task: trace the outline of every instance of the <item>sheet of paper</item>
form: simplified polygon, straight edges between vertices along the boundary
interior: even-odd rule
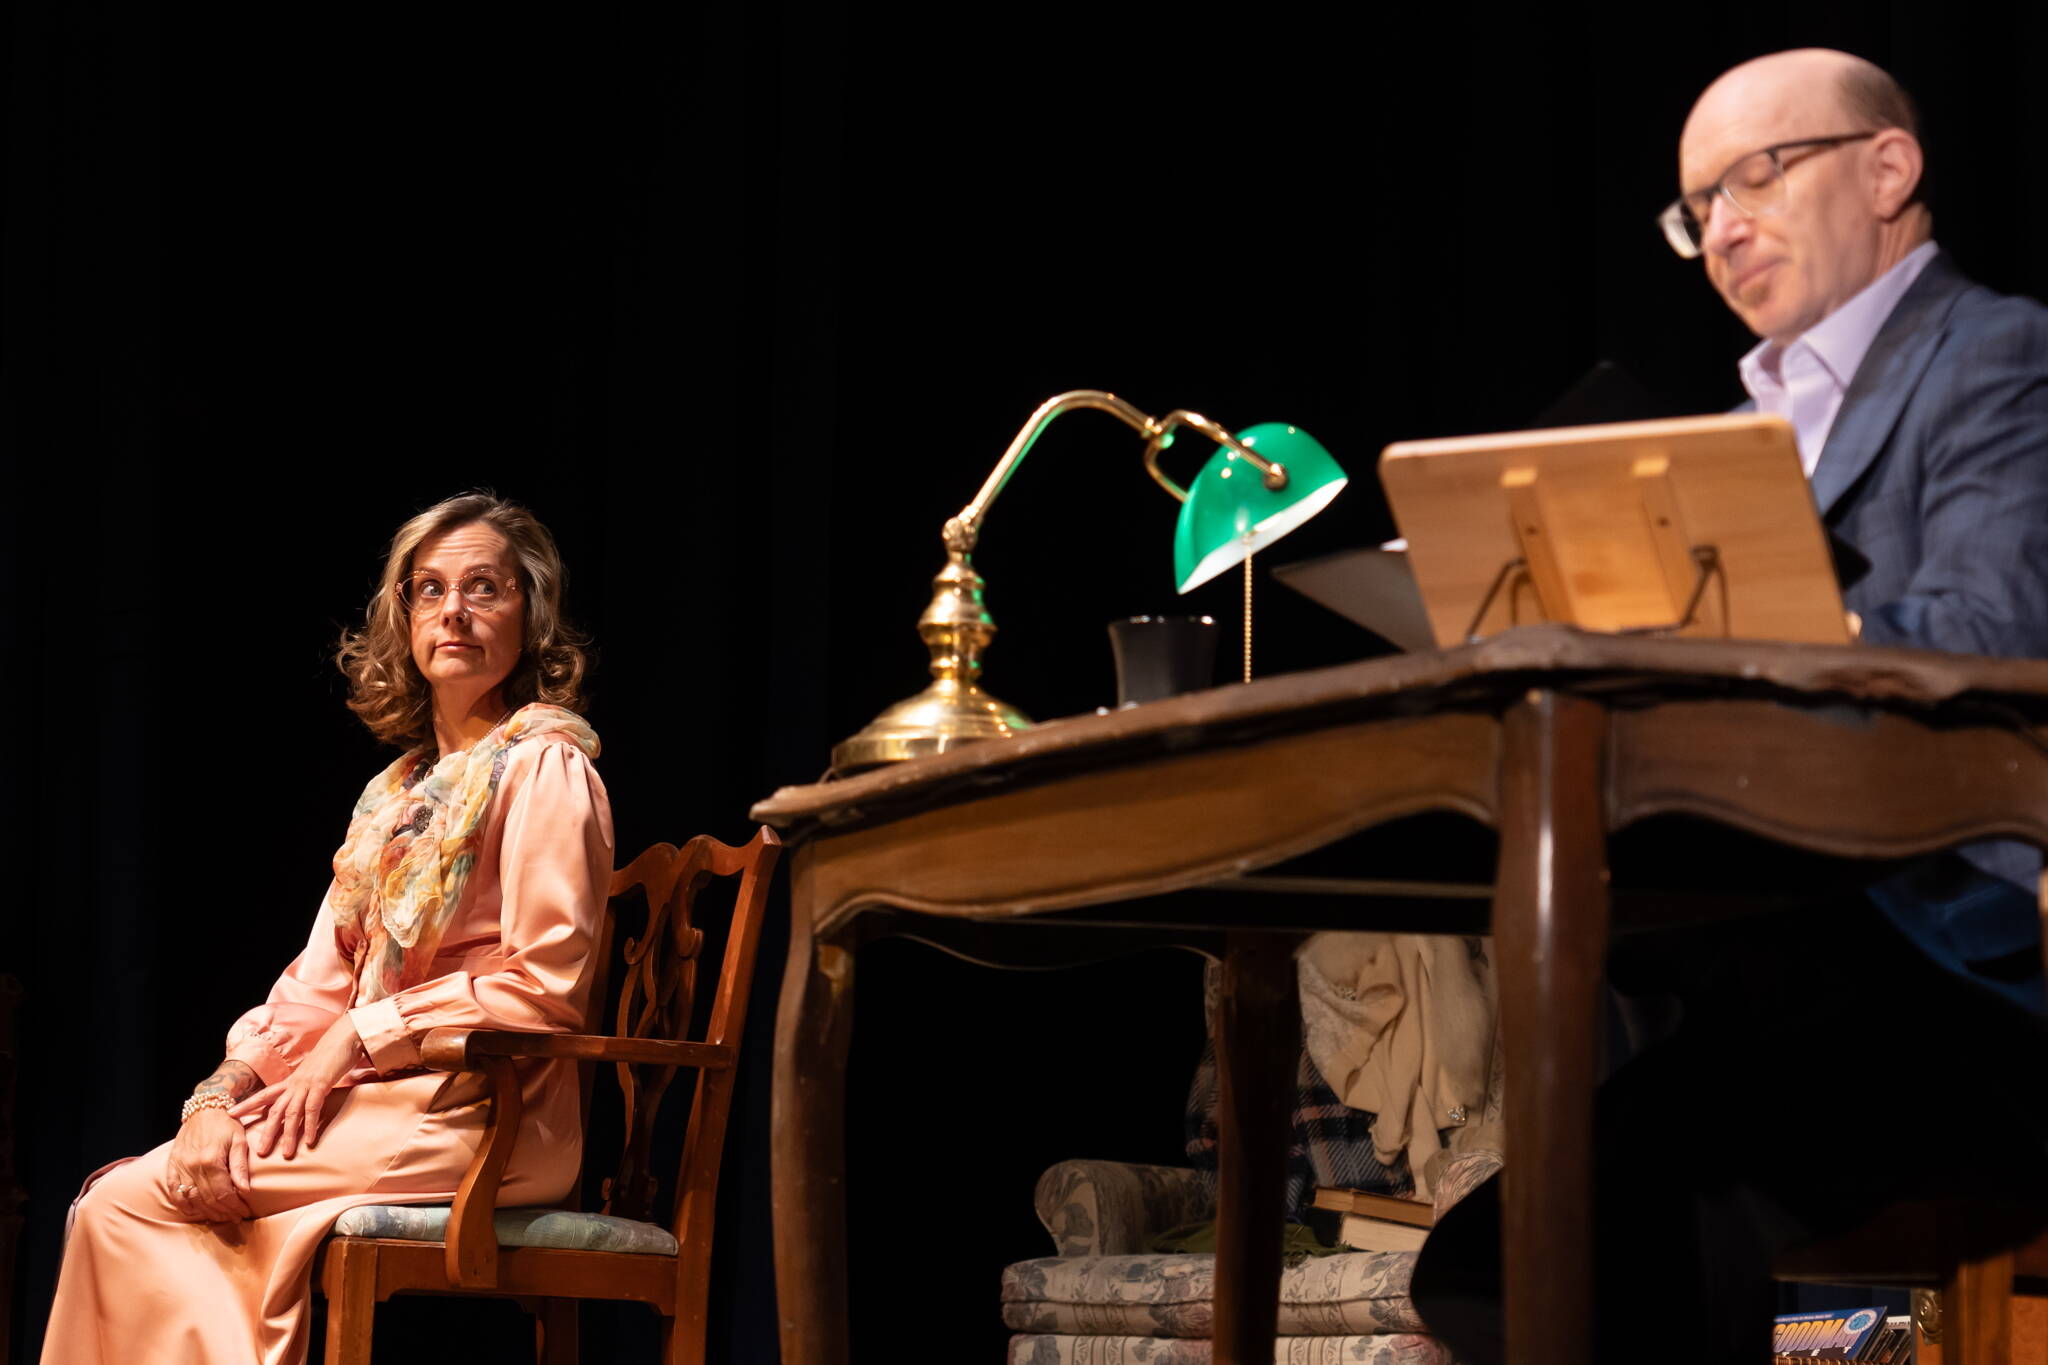
[[[1350,550],[1274,568],[1273,578],[1407,651],[1424,651],[1436,648],[1431,625],[1405,551],[1405,542],[1395,541],[1384,547]]]

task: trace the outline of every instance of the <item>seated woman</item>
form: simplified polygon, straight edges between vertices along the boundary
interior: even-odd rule
[[[559,612],[563,570],[550,533],[524,509],[484,493],[439,503],[399,528],[363,627],[344,637],[339,660],[351,683],[350,705],[376,735],[407,750],[362,791],[307,943],[261,1004],[233,1024],[222,1065],[193,1091],[172,1142],[97,1172],[76,1204],[42,1358],[46,1365],[149,1361],[269,1363],[304,1359],[311,1259],[339,1213],[356,1204],[449,1201],[483,1136],[487,1108],[484,1078],[421,1070],[418,1040],[442,1025],[566,1032],[583,1027],[593,965],[591,946],[609,885],[613,840],[607,797],[592,764],[599,741],[576,713],[585,657]],[[581,1165],[578,1090],[572,1062],[521,1064],[525,1112],[501,1194],[508,1204],[553,1203],[571,1190]]]

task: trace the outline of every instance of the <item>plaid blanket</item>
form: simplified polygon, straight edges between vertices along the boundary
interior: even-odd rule
[[[1298,1058],[1285,1205],[1290,1222],[1303,1222],[1317,1186],[1336,1186],[1405,1196],[1413,1194],[1414,1184],[1404,1160],[1390,1168],[1375,1159],[1371,1134],[1374,1114],[1346,1106],[1327,1085],[1305,1050]],[[1191,1165],[1213,1182],[1217,1164],[1217,1118],[1219,1075],[1213,1038],[1206,1040],[1190,1091],[1186,1114],[1186,1148]]]

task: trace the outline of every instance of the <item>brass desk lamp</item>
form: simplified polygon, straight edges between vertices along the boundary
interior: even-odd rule
[[[1199,414],[1182,410],[1155,419],[1105,390],[1075,390],[1048,399],[1025,422],[972,501],[942,528],[948,560],[934,580],[934,596],[919,618],[918,630],[931,655],[932,683],[918,694],[891,706],[832,751],[832,768],[843,774],[1023,731],[1032,724],[1025,715],[980,688],[981,659],[997,627],[983,604],[984,581],[971,563],[983,519],[1022,459],[1055,417],[1081,407],[1109,413],[1146,437],[1144,465],[1156,481],[1183,503],[1175,535],[1175,576],[1183,594],[1288,533],[1320,511],[1346,485],[1347,478],[1326,451],[1307,434],[1285,424],[1263,424],[1234,436]],[[1186,490],[1173,483],[1159,468],[1158,459],[1182,425],[1209,437],[1219,448]]]

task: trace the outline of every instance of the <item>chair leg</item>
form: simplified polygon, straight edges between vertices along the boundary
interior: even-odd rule
[[[329,1304],[324,1365],[370,1365],[376,1296],[377,1256],[375,1246],[340,1237],[327,1243],[321,1286]]]
[[[679,1259],[679,1274],[672,1316],[664,1319],[664,1360],[672,1365],[702,1365],[705,1360],[708,1313],[709,1270],[707,1253],[710,1238],[686,1241]]]
[[[694,1322],[680,1313],[674,1316],[662,1315],[660,1330],[662,1365],[705,1365],[705,1333],[703,1320],[701,1316]]]
[[[2016,1293],[2013,1300],[2012,1329],[2013,1358],[2017,1361],[2048,1361],[2048,1296]]]
[[[578,1300],[547,1297],[533,1305],[536,1324],[536,1365],[579,1365]]]
[[[2008,1252],[1958,1264],[1942,1288],[1943,1365],[2006,1365],[2011,1360],[2012,1302],[2014,1266],[2012,1254]]]

